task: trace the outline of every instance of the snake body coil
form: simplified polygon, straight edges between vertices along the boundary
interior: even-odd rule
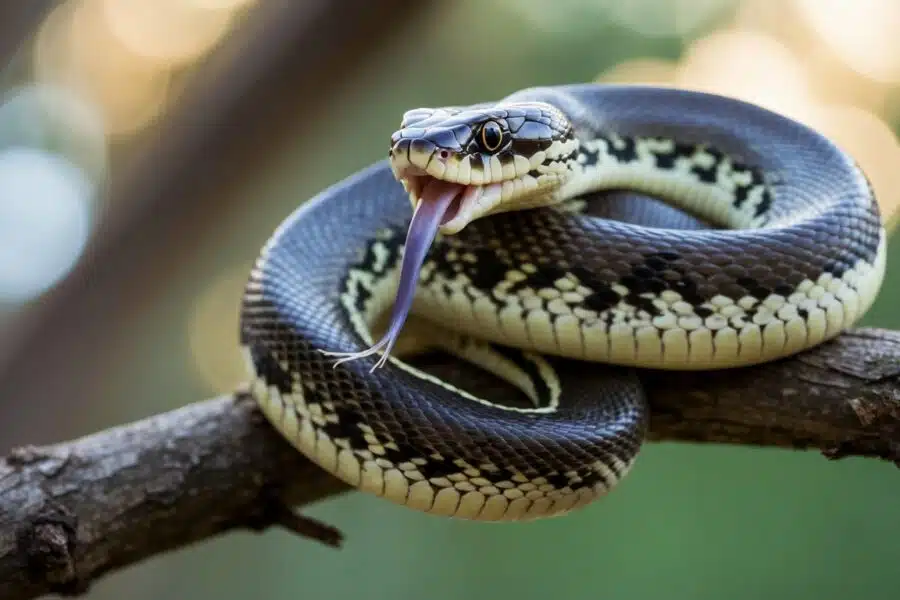
[[[713,369],[760,363],[793,354],[832,338],[861,317],[877,295],[885,268],[885,234],[871,186],[853,160],[812,129],[753,105],[704,93],[637,86],[576,85],[522,90],[495,104],[409,111],[391,142],[390,158],[324,191],[285,220],[262,250],[246,286],[240,336],[255,378],[252,389],[268,419],[305,455],[350,484],[419,510],[470,519],[519,520],[561,514],[586,504],[612,487],[630,468],[642,442],[648,413],[642,390],[630,367]],[[390,355],[410,309],[420,322],[406,327],[419,347],[438,347],[512,382],[534,401],[533,409],[499,405],[420,371]],[[720,227],[693,231],[641,226],[585,214],[585,193],[623,188],[657,196]],[[373,343],[372,327],[394,305],[382,340]]]

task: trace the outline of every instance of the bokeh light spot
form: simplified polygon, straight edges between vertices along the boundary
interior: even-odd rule
[[[690,45],[681,63],[677,79],[679,85],[688,88],[731,96],[750,102],[800,120],[808,119],[812,103],[809,85],[802,63],[788,47],[777,39],[758,32],[737,30],[722,30],[699,39]]]
[[[34,56],[35,72],[39,80],[65,86],[94,105],[102,115],[107,135],[115,136],[128,135],[146,127],[164,110],[168,97],[171,73],[132,51],[111,31],[99,0],[69,5],[65,4],[51,15],[41,28],[36,43]]]
[[[64,155],[87,173],[96,182],[105,180],[108,157],[103,119],[96,106],[65,87],[51,84],[35,83],[11,89],[0,104],[0,148],[19,146],[38,148]]]
[[[895,0],[793,0],[804,19],[816,32],[824,43],[831,47],[839,58],[861,75],[880,82],[900,83],[900,2]]]
[[[678,75],[677,64],[666,60],[646,57],[621,62],[600,74],[597,78],[597,82],[610,83],[626,83],[649,84],[665,86],[671,86],[675,84]]]
[[[20,303],[40,295],[62,279],[76,263],[82,253],[91,233],[93,184],[83,171],[63,158],[35,149],[20,147],[0,151],[0,302]]]
[[[183,0],[197,8],[209,10],[238,10],[246,8],[258,0]]]
[[[874,189],[885,220],[893,219],[900,208],[900,143],[892,130],[883,120],[873,113],[857,107],[844,105],[821,106],[813,125],[817,130],[830,137],[834,142],[855,159],[866,173]]]
[[[179,65],[190,62],[213,47],[229,29],[234,13],[227,10],[210,10],[182,0],[159,0],[147,1],[125,0],[103,0],[106,20],[111,31],[131,51],[140,56],[166,64]]]
[[[199,377],[212,393],[222,393],[236,388],[247,376],[241,354],[235,341],[239,325],[240,301],[251,265],[242,265],[222,274],[200,293],[194,304],[188,327],[189,344],[194,365]]]

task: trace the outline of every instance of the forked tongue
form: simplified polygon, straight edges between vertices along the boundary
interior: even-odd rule
[[[430,180],[423,188],[420,200],[413,214],[407,234],[398,289],[387,330],[380,340],[366,350],[352,353],[339,353],[325,352],[325,354],[344,357],[335,363],[335,367],[340,363],[366,357],[384,348],[383,354],[369,372],[373,371],[386,363],[390,353],[400,334],[412,305],[421,267],[446,213],[457,196],[464,190],[460,185],[437,180]]]

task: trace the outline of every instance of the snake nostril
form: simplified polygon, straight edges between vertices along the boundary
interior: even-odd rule
[[[449,150],[443,149],[441,149],[438,155],[441,160],[445,160],[449,158],[450,154]]]

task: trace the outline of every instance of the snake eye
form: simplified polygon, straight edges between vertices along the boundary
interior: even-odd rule
[[[499,124],[494,121],[489,121],[481,128],[481,140],[483,148],[489,152],[492,152],[496,150],[501,146],[504,137],[503,132]]]

